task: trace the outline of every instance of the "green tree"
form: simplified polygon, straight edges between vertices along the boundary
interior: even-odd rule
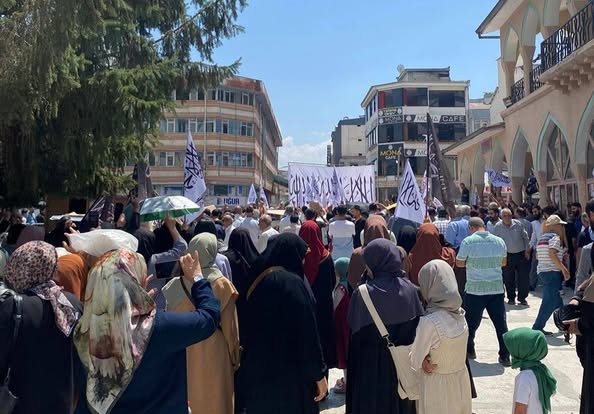
[[[216,85],[237,72],[239,60],[227,66],[219,66],[213,62],[213,52],[223,41],[243,31],[236,21],[247,0],[0,0],[0,163],[0,192],[13,202],[35,201],[41,193],[61,193],[73,196],[91,196],[106,191],[123,191],[130,182],[122,173],[126,160],[141,160],[153,144],[163,111],[172,107],[171,92],[175,89],[182,91]]]

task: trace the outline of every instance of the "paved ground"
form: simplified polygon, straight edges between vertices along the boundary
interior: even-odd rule
[[[490,320],[484,318],[476,336],[476,344],[477,360],[471,362],[472,370],[479,397],[473,401],[473,412],[477,414],[512,414],[512,403],[514,384],[514,379],[519,371],[508,368],[504,368],[497,363],[498,355],[498,347],[494,329]],[[552,413],[561,414],[579,413],[579,396],[581,391],[582,369],[575,352],[575,340],[570,344],[564,343],[562,335],[557,335],[548,339],[549,347],[549,354],[545,361],[558,381],[558,388],[557,393],[552,400]],[[531,326],[536,317],[541,300],[539,291],[529,297],[530,308],[514,307],[508,307],[507,317],[509,329],[525,326]],[[322,406],[322,414],[343,414],[345,410],[344,403],[344,397],[330,392],[330,396]],[[341,375],[341,371],[332,370],[330,380],[330,386],[334,385],[337,378]],[[553,332],[557,331],[551,319],[546,329]],[[568,300],[571,292],[567,291],[563,299]]]

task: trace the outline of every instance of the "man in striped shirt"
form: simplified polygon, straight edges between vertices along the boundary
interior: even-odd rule
[[[440,207],[437,211],[437,218],[433,223],[437,228],[439,232],[439,234],[445,236],[450,220],[446,217],[448,216],[447,211],[444,207]]]
[[[495,328],[499,345],[499,363],[504,366],[511,366],[509,353],[503,341],[503,334],[508,331],[506,320],[506,311],[504,301],[504,288],[501,268],[506,266],[507,260],[507,249],[504,240],[486,231],[483,220],[478,217],[471,217],[469,221],[469,228],[471,235],[462,241],[456,260],[456,267],[465,267],[467,279],[466,283],[464,305],[469,332],[467,351],[469,359],[476,359],[474,338],[477,330],[479,328],[484,310],[486,310]]]

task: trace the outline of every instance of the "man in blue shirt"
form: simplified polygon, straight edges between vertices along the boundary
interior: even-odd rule
[[[470,235],[468,224],[469,217],[470,213],[470,207],[465,205],[461,205],[456,207],[456,217],[449,224],[446,230],[445,237],[446,241],[455,249],[458,250],[462,242],[466,237]]]

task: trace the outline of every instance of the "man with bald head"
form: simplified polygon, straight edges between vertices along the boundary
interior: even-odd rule
[[[270,215],[264,213],[259,219],[258,225],[261,232],[258,239],[257,248],[260,254],[266,249],[269,239],[273,236],[279,234],[272,226],[272,219]]]
[[[530,269],[529,265],[530,251],[530,240],[524,227],[519,220],[513,219],[513,215],[510,209],[504,208],[501,212],[501,221],[494,226],[492,233],[504,240],[507,248],[507,264],[503,268],[503,277],[509,305],[515,305],[516,295],[516,287],[517,289],[517,298],[521,306],[528,306],[527,299],[529,292],[529,273]]]

